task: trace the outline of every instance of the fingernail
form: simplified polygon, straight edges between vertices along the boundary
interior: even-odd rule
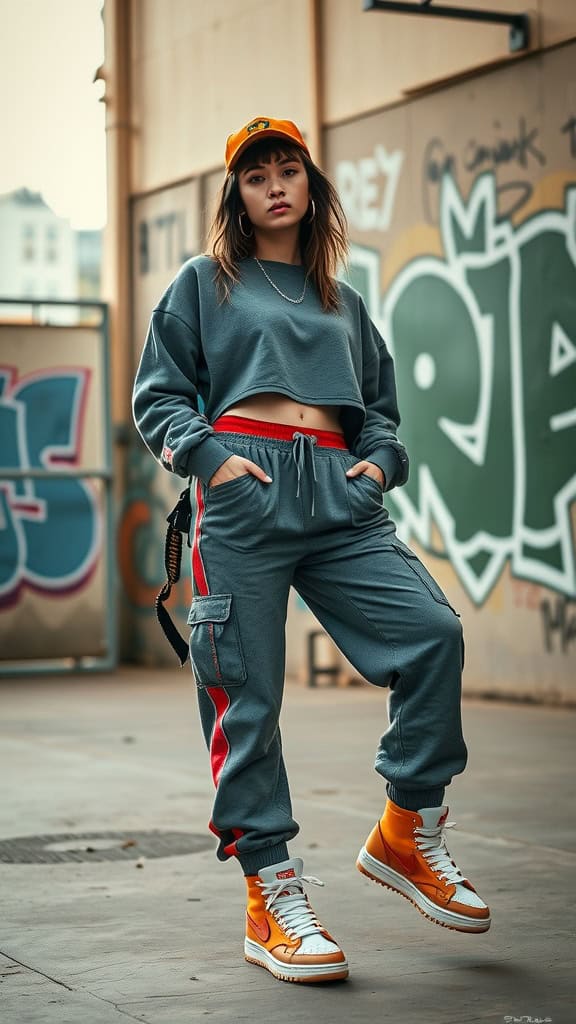
[[[269,483],[273,482],[271,477],[267,475],[266,474],[265,480]]]

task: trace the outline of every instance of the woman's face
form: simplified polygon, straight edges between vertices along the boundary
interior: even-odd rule
[[[272,155],[268,163],[250,162],[239,171],[238,180],[241,199],[247,215],[254,227],[255,231],[274,232],[297,226],[308,210],[310,198],[308,176],[300,156],[294,154],[293,156]]]

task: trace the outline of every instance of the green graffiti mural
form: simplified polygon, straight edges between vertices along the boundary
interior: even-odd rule
[[[576,495],[576,183],[566,190],[563,210],[543,209],[518,226],[498,217],[495,175],[489,172],[478,177],[466,201],[450,174],[443,178],[440,199],[440,230],[443,258],[423,256],[408,262],[393,280],[383,300],[379,294],[380,253],[357,246],[353,247],[350,276],[364,296],[394,355],[403,421],[400,434],[411,455],[411,475],[407,485],[389,496],[391,510],[402,532],[434,554],[433,526],[442,537],[442,550],[474,603],[483,604],[508,562],[515,577],[541,584],[569,597],[576,593],[575,556],[570,510]]]

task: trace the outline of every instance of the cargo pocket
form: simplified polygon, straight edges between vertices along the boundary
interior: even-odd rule
[[[187,621],[191,628],[190,644],[191,662],[198,687],[228,686],[241,685],[246,679],[246,671],[238,627],[232,601],[232,595],[195,596]]]
[[[440,587],[413,551],[398,539],[394,539],[393,546],[409,567],[419,578],[436,601],[449,607],[457,614]]]

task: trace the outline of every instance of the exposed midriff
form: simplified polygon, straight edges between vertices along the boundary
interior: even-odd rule
[[[236,415],[264,421],[294,425],[299,425],[314,429],[342,432],[342,428],[339,418],[339,406],[307,405],[296,401],[278,393],[271,392],[253,395],[243,399],[226,410],[225,415]]]

